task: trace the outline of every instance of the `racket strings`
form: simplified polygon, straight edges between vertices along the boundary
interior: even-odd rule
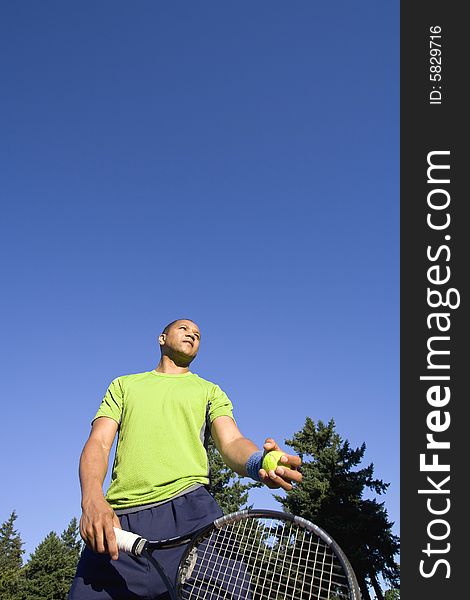
[[[309,599],[326,600],[345,600],[350,598],[348,579],[340,562],[328,545],[314,533],[289,521],[259,518],[241,520],[211,532],[210,536],[200,540],[197,546],[197,559],[194,567],[180,587],[181,598],[191,600],[305,600]]]

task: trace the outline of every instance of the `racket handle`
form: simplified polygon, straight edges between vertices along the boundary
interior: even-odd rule
[[[141,556],[147,542],[145,538],[131,532],[120,529],[115,527],[114,530],[118,547],[118,549],[126,553],[131,554],[135,556]]]

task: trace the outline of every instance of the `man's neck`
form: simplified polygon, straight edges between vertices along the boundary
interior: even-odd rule
[[[189,366],[181,366],[177,365],[174,361],[167,356],[163,355],[160,360],[155,370],[155,371],[163,373],[172,374],[183,374],[189,372]]]

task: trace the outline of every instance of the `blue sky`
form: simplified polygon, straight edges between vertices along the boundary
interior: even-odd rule
[[[376,476],[392,484],[383,499],[398,534],[399,510],[399,3],[355,2],[267,2],[48,2],[2,2],[0,20],[2,89],[1,108],[2,295],[0,300],[3,427],[0,443],[1,473],[0,522],[15,508],[27,554],[52,530],[62,532],[71,517],[80,515],[78,460],[91,420],[110,381],[118,375],[153,369],[158,360],[157,336],[166,323],[181,316],[194,319],[203,330],[202,346],[193,371],[219,384],[232,399],[240,430],[260,445],[268,434],[281,442],[303,426],[306,417],[336,421],[337,431],[354,445],[367,444],[365,461],[374,463]],[[252,497],[258,507],[279,507],[267,490]]]

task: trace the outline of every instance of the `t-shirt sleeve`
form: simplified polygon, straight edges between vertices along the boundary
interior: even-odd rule
[[[235,420],[233,416],[233,407],[231,402],[228,397],[225,393],[218,385],[214,385],[211,391],[209,402],[209,413],[210,423],[214,422],[214,419],[220,416],[228,416]]]
[[[100,417],[108,417],[114,420],[119,424],[121,419],[123,404],[123,392],[120,378],[117,378],[112,381],[108,388],[99,408],[93,420],[93,421]]]

